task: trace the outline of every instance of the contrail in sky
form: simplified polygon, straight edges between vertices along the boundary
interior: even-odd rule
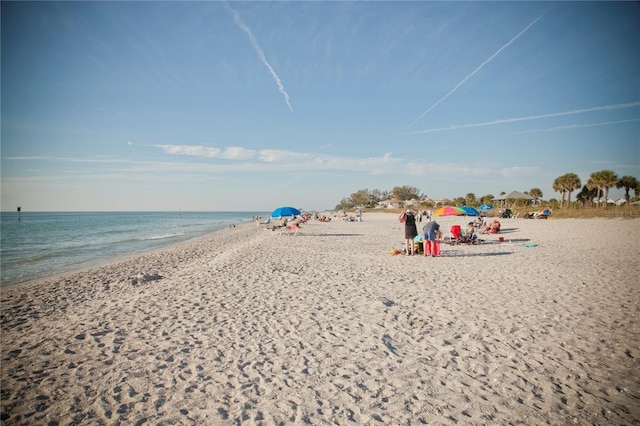
[[[260,59],[270,72],[278,87],[279,92],[283,94],[285,101],[291,112],[294,112],[289,100],[289,96],[284,87],[280,79],[272,67],[267,60],[263,51],[260,47],[250,28],[242,20],[238,12],[226,3],[224,3],[225,8],[233,14],[235,24],[247,34],[253,47]]]
[[[607,125],[616,124],[626,123],[640,121],[640,117],[635,119],[630,119],[613,121],[583,124],[564,125],[551,128],[543,129],[536,129],[514,132],[515,134],[532,133],[554,131],[558,130],[573,129],[591,127],[603,126]]]
[[[481,70],[484,66],[490,62],[497,56],[506,48],[514,42],[527,31],[545,15],[543,14],[532,22],[518,34],[505,44],[467,76],[445,95],[435,103],[421,115],[410,124],[405,130],[405,132],[411,128],[414,124],[420,120],[438,105],[452,94],[472,77]]]
[[[487,126],[500,124],[504,124],[522,121],[526,121],[540,119],[591,112],[609,110],[622,109],[640,106],[640,102],[631,102],[633,103],[618,104],[582,109],[573,110],[562,112],[513,118],[505,119],[500,119],[488,122],[457,125],[453,125],[445,128],[437,128],[407,133],[410,134],[418,134],[435,132],[468,128]]]

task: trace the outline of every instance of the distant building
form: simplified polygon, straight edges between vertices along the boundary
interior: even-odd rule
[[[405,205],[403,200],[395,199],[389,199],[378,202],[381,208],[398,209],[404,208]]]
[[[445,199],[440,199],[435,201],[434,203],[434,207],[443,206],[451,204],[451,200],[444,198]]]
[[[506,200],[510,200],[525,199],[530,201],[534,201],[534,197],[528,194],[523,193],[518,191],[512,191],[511,193],[500,196],[492,199],[493,202],[500,202],[504,207],[508,201]]]

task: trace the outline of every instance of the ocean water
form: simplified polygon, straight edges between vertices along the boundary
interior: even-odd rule
[[[199,237],[236,224],[249,222],[257,215],[268,218],[269,212],[22,212],[18,221],[18,212],[2,212],[0,219],[0,285],[4,287],[51,275],[104,263],[119,256],[140,253],[179,242]]]

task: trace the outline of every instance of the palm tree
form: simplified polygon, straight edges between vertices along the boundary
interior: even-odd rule
[[[474,193],[468,193],[465,198],[466,204],[466,205],[471,206],[475,204],[476,202],[476,197]]]
[[[566,190],[564,186],[563,180],[564,176],[560,176],[555,179],[553,183],[553,188],[554,192],[558,192],[561,194],[561,198],[560,207],[562,207],[564,203],[565,194]]]
[[[491,204],[493,199],[494,198],[495,198],[493,194],[487,194],[481,197],[481,203],[484,204]]]
[[[601,193],[601,189],[599,177],[597,172],[593,172],[595,173],[592,173],[586,184],[587,188],[592,191],[595,189],[596,191],[596,207],[600,206]]]
[[[600,202],[600,189],[604,197],[604,206],[608,205],[607,204],[608,198],[608,192],[609,188],[615,186],[618,180],[617,175],[613,171],[609,170],[603,170],[596,172],[592,173],[590,179],[592,186],[596,186],[599,188],[598,199],[598,205]]]
[[[542,191],[538,188],[532,188],[529,192],[529,196],[530,194],[533,198],[534,196],[534,204],[536,204],[538,203],[538,199],[542,197],[543,195]]]
[[[625,192],[625,196],[626,204],[629,205],[629,199],[630,201],[629,192],[631,188],[636,192],[640,182],[636,178],[632,176],[622,176],[616,184],[616,188],[623,188],[624,186]]]
[[[602,180],[600,180],[603,191],[604,198],[605,202],[605,207],[608,202],[608,192],[609,188],[615,186],[618,180],[618,176],[614,172],[610,170],[603,170],[599,172]]]
[[[565,188],[568,194],[568,204],[571,205],[571,194],[574,190],[579,189],[582,185],[579,177],[574,173],[568,173],[563,176],[563,180]]]

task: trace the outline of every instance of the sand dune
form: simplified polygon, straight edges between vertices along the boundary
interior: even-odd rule
[[[504,243],[489,235],[481,246],[443,246],[441,257],[389,255],[388,250],[402,247],[403,230],[393,214],[365,214],[363,222],[308,222],[295,236],[283,235],[250,224],[223,231],[203,239],[98,268],[2,291],[2,424],[257,424],[636,424],[640,423],[640,292],[638,282],[640,251],[640,220],[503,220]],[[442,218],[444,229],[462,219]]]

